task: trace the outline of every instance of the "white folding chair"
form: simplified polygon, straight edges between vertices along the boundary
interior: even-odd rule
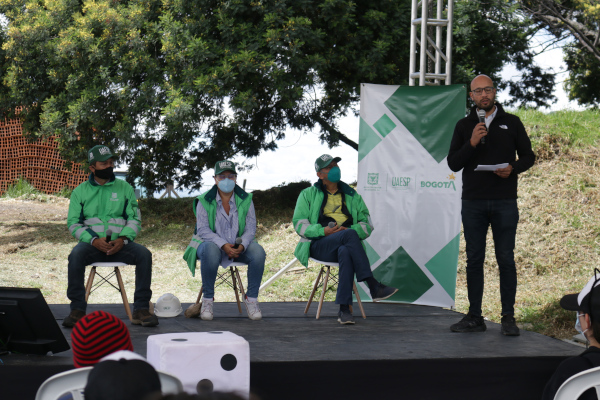
[[[42,383],[36,394],[35,400],[55,400],[70,392],[74,400],[84,400],[83,394],[87,381],[88,376],[93,367],[89,367],[79,368],[63,372],[52,376]],[[164,394],[177,394],[183,392],[183,386],[180,380],[173,375],[162,371],[157,371],[161,382],[161,392]]]
[[[229,269],[222,272],[218,272],[215,282],[215,289],[222,284],[226,284],[234,290],[238,307],[239,313],[242,313],[241,303],[239,295],[241,292],[242,299],[245,299],[245,293],[242,281],[239,274],[238,267],[242,266],[246,266],[247,264],[239,262],[233,262],[229,265]],[[197,299],[196,304],[200,303],[203,291],[203,287],[201,286]],[[229,272],[231,275],[231,282],[228,280],[229,276],[228,277]]]
[[[129,265],[121,262],[97,262],[90,264],[92,266],[86,285],[86,291],[85,300],[87,304],[90,294],[104,284],[107,283],[121,293],[122,299],[126,313],[130,321],[132,320],[132,314],[128,300],[119,268]],[[114,268],[108,275],[104,276],[97,271],[97,267],[104,268]],[[109,280],[114,276],[116,276],[118,286],[116,286]],[[96,275],[101,279],[94,284],[94,279]]]
[[[322,265],[321,269],[313,287],[311,294],[305,309],[304,314],[307,314],[317,289],[322,284],[323,289],[320,298],[316,316],[316,320],[320,318],[323,303],[326,291],[332,289],[334,285],[339,284],[338,278],[332,274],[331,280],[334,281],[332,285],[327,287],[330,275],[330,267],[339,267],[339,263],[335,262],[327,262],[315,259],[311,257],[308,259]],[[363,318],[366,319],[366,315],[355,282],[353,282],[353,290]],[[350,307],[351,312],[353,311],[351,305]]]
[[[572,376],[562,384],[555,395],[554,400],[575,400],[579,398],[579,396],[589,389],[594,387],[598,398],[600,398],[600,367],[595,367]]]

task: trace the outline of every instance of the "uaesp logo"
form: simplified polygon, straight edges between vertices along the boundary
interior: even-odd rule
[[[393,176],[391,179],[391,183],[392,189],[397,190],[407,190],[411,188],[411,182],[414,180],[410,177],[402,176]]]

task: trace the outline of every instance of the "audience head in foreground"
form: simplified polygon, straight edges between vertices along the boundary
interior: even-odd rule
[[[134,353],[127,351],[120,351],[110,355],[102,360],[94,366],[89,375],[84,394],[86,400],[143,400],[151,398],[155,395],[160,395],[161,391],[161,384],[159,376],[156,370],[142,357]]]
[[[104,311],[98,310],[84,316],[75,324],[71,333],[71,343],[73,354],[73,362],[76,368],[91,366],[95,364],[104,357],[119,350],[128,350],[133,351],[133,347],[129,331],[127,327],[122,320],[111,314]]]
[[[558,390],[563,383],[574,375],[592,368],[600,367],[600,271],[595,268],[594,275],[588,282],[584,288],[578,293],[566,295],[561,299],[560,304],[563,309],[577,312],[577,318],[576,329],[585,336],[589,344],[588,348],[584,352],[577,356],[568,358],[561,363],[544,389],[543,400],[553,400]],[[579,398],[581,400],[597,399],[595,389],[591,388],[582,394]]]

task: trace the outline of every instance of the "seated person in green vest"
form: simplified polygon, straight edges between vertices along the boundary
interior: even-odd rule
[[[250,320],[260,320],[262,316],[257,299],[264,268],[266,255],[264,249],[254,241],[256,230],[256,220],[252,194],[247,193],[236,184],[237,175],[234,162],[226,160],[215,163],[215,185],[207,192],[197,197],[194,203],[194,210],[197,220],[195,233],[183,257],[194,275],[196,260],[200,260],[203,294],[200,316],[202,320],[213,320],[214,288],[219,265],[226,269],[234,260],[248,265],[248,279],[245,303]],[[197,317],[197,310],[191,314],[185,313],[190,317]]]
[[[309,256],[322,261],[339,263],[339,281],[335,303],[340,305],[338,320],[341,324],[354,324],[354,319],[350,311],[354,277],[360,282],[366,281],[373,301],[380,301],[391,297],[398,289],[386,286],[374,279],[366,253],[361,241],[367,238],[373,230],[368,210],[361,196],[352,188],[340,180],[341,174],[338,163],[342,159],[325,154],[315,160],[315,167],[319,180],[311,187],[305,189],[299,194],[293,217],[294,229],[302,237],[295,250],[295,257],[307,267]]]
[[[87,304],[85,298],[84,274],[86,266],[96,262],[120,262],[136,266],[136,274],[132,323],[148,327],[158,325],[158,318],[149,312],[149,306],[152,294],[151,288],[152,254],[147,248],[133,241],[141,230],[141,216],[133,187],[124,180],[116,179],[113,170],[115,157],[107,146],[99,145],[89,150],[88,155],[89,168],[91,172],[88,180],[75,188],[71,195],[67,220],[69,231],[79,242],[73,249],[68,258],[68,279],[67,296],[71,302],[70,306],[71,312],[63,321],[63,326],[72,327],[85,315]],[[112,232],[111,237],[107,238],[108,231]]]

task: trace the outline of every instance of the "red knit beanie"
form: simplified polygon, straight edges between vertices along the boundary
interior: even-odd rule
[[[96,364],[101,358],[118,350],[128,350],[133,351],[133,347],[128,329],[122,320],[109,313],[102,311],[95,311],[81,318],[75,325],[71,333],[71,343],[74,364],[77,368],[90,366]]]

